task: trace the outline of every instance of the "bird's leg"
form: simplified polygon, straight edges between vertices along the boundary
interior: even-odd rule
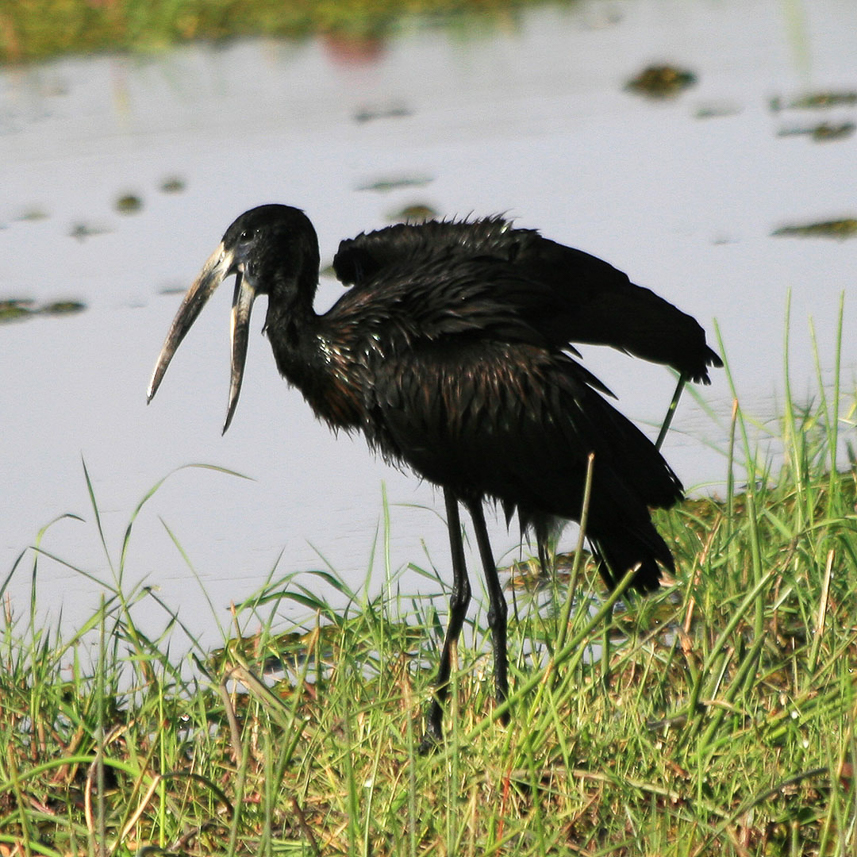
[[[451,653],[460,635],[471,597],[471,589],[467,573],[457,499],[451,491],[444,489],[453,571],[453,582],[450,603],[449,621],[441,655],[434,694],[427,716],[425,734],[419,749],[422,755],[443,739],[442,725],[443,708],[448,692],[448,686],[451,670]]]
[[[489,597],[488,623],[492,633],[492,639],[494,659],[495,696],[498,706],[508,698],[507,655],[507,605],[499,579],[486,527],[481,500],[467,503],[474,525],[478,548],[483,566]],[[508,723],[509,716],[507,712],[502,718],[503,723]]]
[[[660,450],[676,411],[678,403],[686,383],[687,377],[683,372],[679,378],[678,383],[657,439],[655,443],[655,448]]]

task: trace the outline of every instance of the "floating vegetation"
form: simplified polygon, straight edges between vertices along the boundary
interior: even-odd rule
[[[823,123],[812,129],[812,138],[817,141],[834,140],[849,137],[855,132],[855,124],[852,122],[846,122],[839,125],[831,125],[827,123]]]
[[[742,110],[738,105],[730,103],[713,103],[702,105],[696,110],[695,117],[699,119],[719,118],[736,115]]]
[[[384,119],[402,118],[412,115],[412,111],[407,107],[400,105],[394,105],[385,107],[365,107],[358,110],[354,115],[354,121],[360,124],[375,120]]]
[[[849,121],[836,125],[825,122],[814,126],[806,127],[785,128],[778,131],[778,136],[783,137],[787,136],[804,135],[811,136],[812,140],[821,142],[849,138],[854,132],[856,127],[854,123]]]
[[[38,311],[42,314],[57,316],[75,314],[83,311],[87,308],[84,303],[74,300],[62,300],[43,305]]]
[[[10,299],[0,301],[0,322],[7,322],[21,320],[33,314],[34,310],[32,309],[33,301],[28,299]]]
[[[786,109],[825,109],[840,106],[850,106],[857,105],[857,92],[851,91],[839,92],[832,91],[807,94],[785,102],[780,96],[773,97],[770,101],[770,108],[774,113]]]
[[[160,188],[161,191],[169,194],[183,192],[186,188],[186,184],[184,180],[177,176],[173,176],[166,179],[161,183]]]
[[[415,203],[406,206],[395,212],[389,213],[387,217],[390,222],[422,223],[437,218],[439,215],[436,209],[427,204],[419,203]]]
[[[508,590],[516,590],[534,594],[545,589],[554,581],[567,586],[571,579],[571,575],[575,559],[575,552],[565,552],[555,555],[553,564],[554,568],[552,573],[544,574],[537,558],[516,562],[503,569],[498,569],[502,573],[508,573],[509,577],[504,588]],[[581,572],[586,563],[594,561],[591,552],[584,550],[580,565]]]
[[[129,193],[121,196],[115,201],[115,208],[117,212],[124,214],[131,214],[136,213],[142,210],[143,204],[142,199],[137,195]]]
[[[31,318],[37,315],[50,315],[54,316],[75,314],[86,309],[86,305],[80,301],[68,300],[50,302],[37,307],[32,299],[13,298],[5,300],[0,300],[0,323],[12,322]]]
[[[636,77],[629,81],[625,88],[652,98],[674,97],[684,90],[696,84],[698,78],[692,72],[667,65],[649,66]]]
[[[28,209],[27,209],[15,219],[22,222],[37,222],[48,218],[48,212],[39,207],[33,207]]]
[[[73,224],[70,230],[69,235],[77,240],[82,241],[88,238],[106,233],[110,231],[108,228],[96,226],[82,222],[78,222]]]
[[[162,287],[159,291],[158,294],[162,296],[169,296],[179,294],[184,295],[187,290],[187,286],[183,284],[175,284]]]
[[[359,186],[357,191],[371,191],[383,193],[402,188],[411,187],[421,187],[428,184],[433,180],[429,177],[423,176],[415,176],[413,177],[405,177],[381,179],[371,183]]]
[[[857,234],[857,218],[847,218],[800,225],[787,225],[775,230],[771,235],[776,236],[821,237],[844,239]]]

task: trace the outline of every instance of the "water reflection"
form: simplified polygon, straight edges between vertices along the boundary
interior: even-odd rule
[[[706,324],[716,317],[743,407],[764,422],[780,413],[786,293],[791,289],[791,377],[797,398],[811,398],[817,389],[808,320],[812,315],[823,373],[830,377],[840,294],[855,287],[857,242],[770,237],[781,226],[853,220],[857,139],[846,136],[818,145],[778,132],[804,108],[790,105],[806,91],[849,93],[857,86],[857,7],[843,0],[820,0],[805,9],[808,25],[796,40],[777,0],[756,3],[750,25],[745,3],[647,3],[588,3],[527,13],[515,30],[471,41],[417,28],[351,62],[324,43],[237,42],[226,47],[194,46],[151,58],[95,57],[0,73],[0,160],[4,193],[0,206],[0,300],[43,306],[65,297],[87,304],[87,312],[0,326],[0,412],[3,421],[0,568],[5,573],[43,524],[69,511],[88,521],[61,520],[42,540],[46,551],[111,580],[80,460],[85,459],[114,565],[136,503],[157,480],[189,461],[220,464],[255,480],[189,469],[171,476],[137,518],[124,561],[128,581],[144,578],[197,629],[213,625],[174,538],[191,560],[218,612],[255,589],[268,572],[332,566],[355,584],[371,574],[374,588],[408,561],[446,569],[446,539],[433,490],[371,458],[362,441],[330,437],[278,378],[264,340],[251,340],[242,408],[229,435],[220,437],[228,365],[227,294],[201,318],[156,407],[144,408],[147,377],[179,298],[229,221],[255,204],[276,200],[307,208],[329,261],[341,238],[383,225],[416,204],[446,216],[505,212],[523,225],[607,259]],[[665,451],[687,486],[722,486],[732,396],[722,372],[698,404],[683,400]],[[603,349],[589,349],[586,364],[617,393],[621,410],[654,432],[674,387],[667,372]],[[91,611],[97,589],[72,570],[43,558],[39,568],[40,600],[74,622]],[[668,64],[696,73],[696,86],[666,101],[652,102],[625,91],[626,82],[648,66]],[[854,390],[856,300],[845,301],[844,388]],[[855,121],[857,106],[840,99],[823,114],[831,126]],[[393,505],[388,571],[383,543],[382,481]],[[515,536],[497,522],[491,539],[515,559]],[[131,217],[116,211],[116,201],[130,190],[143,204]],[[25,608],[28,580],[18,572],[11,591],[19,614]],[[323,277],[319,301],[330,304],[342,287]],[[423,577],[399,578],[402,592],[424,586]],[[403,177],[432,178],[425,186],[396,185]],[[169,177],[178,177],[182,192],[168,192]],[[790,109],[771,111],[772,97]]]

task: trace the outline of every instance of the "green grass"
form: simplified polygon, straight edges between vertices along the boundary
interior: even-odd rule
[[[431,601],[407,600],[389,567],[381,595],[352,592],[331,571],[275,578],[234,612],[235,633],[213,654],[196,645],[186,659],[172,652],[168,632],[179,622],[166,604],[168,630],[153,640],[133,620],[141,600],[157,598],[149,588],[124,592],[125,552],[144,498],[106,571],[104,602],[79,634],[67,639],[7,612],[0,647],[0,855],[190,854],[507,855],[851,855],[857,852],[855,672],[857,665],[857,478],[834,454],[853,434],[855,407],[838,416],[839,385],[802,410],[789,398],[777,433],[783,464],[753,456],[743,412],[735,410],[728,461],[746,457],[751,478],[746,490],[731,485],[720,499],[697,499],[656,517],[677,558],[677,585],[611,611],[592,566],[583,566],[578,596],[571,604],[561,584],[541,612],[516,592],[518,617],[510,626],[513,724],[501,727],[494,706],[485,613],[477,613],[459,650],[444,747],[426,758],[416,753],[442,632]],[[296,628],[277,618],[286,604],[303,608],[307,621]],[[37,550],[25,554],[14,573],[39,575]],[[350,607],[335,611],[318,591],[332,591]]]
[[[322,32],[348,40],[381,39],[395,32],[409,16],[418,15],[475,23],[485,21],[506,24],[519,7],[533,4],[537,0],[15,0],[0,7],[0,63],[28,61],[62,54],[106,51],[151,51],[196,39],[219,40],[238,36],[259,35],[305,38]]]

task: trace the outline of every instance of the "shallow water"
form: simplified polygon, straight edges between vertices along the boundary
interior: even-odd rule
[[[231,431],[221,438],[228,382],[228,286],[216,295],[177,354],[155,402],[145,407],[147,378],[183,291],[237,213],[262,202],[279,201],[303,207],[315,223],[327,262],[343,237],[385,225],[391,212],[421,202],[444,216],[506,212],[518,222],[607,259],[699,319],[713,337],[716,318],[744,411],[765,422],[780,412],[785,305],[791,292],[793,390],[800,399],[817,389],[807,321],[812,315],[826,379],[831,368],[840,293],[845,292],[843,389],[854,391],[857,241],[771,237],[782,225],[857,216],[857,138],[821,142],[779,132],[805,125],[854,121],[857,107],[772,111],[769,101],[813,91],[857,90],[857,6],[847,0],[693,3],[640,0],[531,11],[506,30],[471,35],[415,26],[361,62],[323,41],[299,44],[252,41],[186,48],[147,58],[95,57],[0,71],[0,299],[80,300],[87,311],[65,316],[40,315],[0,326],[0,476],[0,572],[4,577],[44,524],[69,511],[87,520],[64,520],[47,530],[43,549],[99,577],[110,578],[82,473],[86,461],[114,562],[136,504],[156,481],[191,461],[217,464],[252,477],[252,481],[191,468],[172,475],[138,517],[125,563],[127,584],[144,578],[195,632],[209,632],[213,615],[164,525],[179,539],[223,623],[227,605],[252,593],[279,560],[277,575],[330,564],[356,588],[366,579],[382,515],[382,484],[391,503],[390,568],[434,562],[443,577],[448,564],[441,498],[430,488],[372,458],[361,439],[334,438],[279,379],[264,338],[253,336],[241,400]],[[685,396],[664,451],[687,486],[716,491],[725,481],[725,447],[732,396],[722,371],[697,406]],[[624,413],[655,431],[674,387],[668,372],[604,350],[586,349],[587,364],[614,390]],[[38,570],[40,606],[75,623],[97,605],[98,587],[64,565],[43,557]],[[699,83],[674,99],[653,101],[624,90],[625,82],[653,61],[691,68]],[[8,587],[17,616],[26,612],[32,553]],[[516,534],[497,521],[492,535],[498,555],[515,556]],[[385,579],[381,541],[369,588],[376,592]],[[398,583],[404,593],[433,589],[412,573]],[[318,305],[334,301],[341,287],[323,279]],[[131,194],[141,201],[139,210],[121,213],[116,201]]]

